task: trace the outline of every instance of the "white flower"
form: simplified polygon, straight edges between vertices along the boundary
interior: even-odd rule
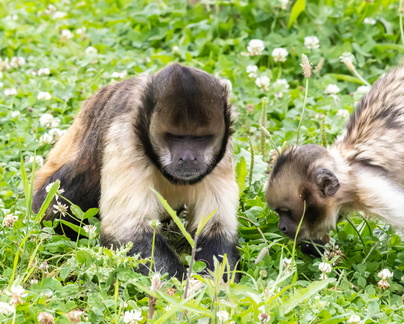
[[[149,225],[153,228],[158,228],[160,226],[161,222],[156,219],[153,219],[149,221]]]
[[[30,282],[30,284],[37,284],[39,281],[36,279],[31,279]]]
[[[304,38],[304,46],[308,49],[316,49],[320,47],[320,40],[315,36],[308,36]]]
[[[337,85],[333,84],[329,84],[325,90],[324,92],[327,94],[338,94],[336,93],[340,92],[340,88]]]
[[[43,166],[44,162],[44,160],[41,156],[37,156],[36,155],[35,160],[36,165],[40,167]],[[28,161],[26,162],[31,163],[34,161],[34,156],[31,156],[28,160]]]
[[[88,234],[89,234],[90,237],[93,237],[95,233],[97,228],[95,227],[97,226],[91,225],[87,225],[83,226],[84,231]]]
[[[12,227],[14,223],[18,220],[18,216],[13,214],[7,214],[9,215],[5,215],[3,220],[2,225],[6,227]]]
[[[48,4],[48,9],[45,9],[44,13],[48,15],[50,15],[54,13],[54,11],[55,13],[57,9],[54,5],[50,4],[49,6]]]
[[[42,145],[50,144],[54,141],[53,136],[48,133],[46,133],[42,135],[39,140],[39,144]]]
[[[67,14],[65,12],[59,11],[57,11],[52,15],[53,19],[59,19],[65,17]]]
[[[258,39],[251,39],[247,47],[247,49],[250,55],[253,56],[257,55],[261,55],[264,49],[265,49],[265,45],[263,41]]]
[[[378,273],[378,277],[380,277],[382,279],[387,279],[392,277],[393,275],[388,269],[384,269]]]
[[[85,53],[88,54],[92,55],[93,54],[97,54],[98,52],[96,48],[92,46],[90,46],[86,48]]]
[[[256,78],[257,76],[258,67],[255,65],[248,65],[246,69],[247,74],[248,72],[248,77],[252,78]]]
[[[84,35],[86,32],[86,27],[80,27],[82,28],[78,28],[76,31],[77,34],[80,35]]]
[[[374,25],[376,24],[376,20],[372,18],[368,17],[366,17],[363,22],[366,24],[370,25]]]
[[[263,323],[269,322],[270,318],[270,315],[269,315],[265,313],[260,313],[258,317],[258,320]]]
[[[66,29],[63,29],[61,32],[61,39],[62,41],[66,41],[72,38],[73,38],[73,34],[70,30]]]
[[[14,88],[7,88],[9,89],[4,89],[4,95],[7,96],[17,95],[17,90]]]
[[[14,57],[11,59],[10,66],[14,68],[20,67],[25,64],[25,59],[22,57]]]
[[[281,9],[283,10],[287,10],[288,9],[289,1],[290,0],[280,0]]]
[[[28,294],[24,288],[20,285],[15,285],[17,286],[12,285],[14,286],[11,286],[10,291],[6,291],[6,294],[10,295],[14,295],[20,297],[26,297]]]
[[[4,71],[10,68],[9,61],[8,57],[7,59],[6,57],[4,60],[0,58],[0,71]]]
[[[37,99],[40,100],[50,100],[52,96],[51,95],[49,92],[39,92],[37,96]]]
[[[216,315],[219,321],[223,322],[228,320],[229,318],[229,314],[228,312],[224,310],[221,310],[217,312]]]
[[[12,111],[10,115],[12,119],[17,118],[22,114],[18,111],[13,111],[13,113]]]
[[[113,72],[111,76],[113,78],[124,78],[127,74],[128,73],[124,70],[120,72]]]
[[[52,116],[51,114],[47,113],[46,113],[42,115],[41,116],[39,120],[39,121],[41,125],[47,128],[54,128],[58,127],[60,123],[60,119]]]
[[[287,90],[290,86],[286,79],[277,79],[279,80],[275,81],[273,85],[276,92],[275,95],[276,98],[282,98],[283,96],[283,92],[286,92]]]
[[[288,55],[288,51],[284,48],[275,48],[272,52],[272,57],[273,57],[275,62],[285,62]]]
[[[53,315],[47,312],[40,312],[37,317],[38,322],[41,324],[52,324],[54,323],[54,319]]]
[[[131,310],[133,311],[125,311],[123,318],[123,321],[124,323],[135,324],[142,320],[143,318],[143,317],[140,311],[136,310]]]
[[[289,267],[291,265],[292,261],[292,259],[288,258],[284,258],[282,259],[283,267],[285,268]]]
[[[320,279],[326,279],[327,277],[327,273],[330,273],[332,270],[332,268],[330,264],[326,262],[321,262],[318,267],[318,269],[323,273],[320,275]]]
[[[268,91],[270,82],[270,79],[266,76],[261,76],[263,77],[258,77],[255,82],[258,87],[259,87],[264,91]]]
[[[46,270],[50,269],[49,268],[49,266],[47,262],[45,261],[44,261],[39,265],[39,269]]]
[[[179,51],[179,47],[175,45],[175,46],[172,47],[172,51],[174,52],[178,52]]]
[[[348,320],[347,323],[348,324],[359,324],[361,319],[360,318],[359,316],[355,314],[356,315],[351,315]]]
[[[360,99],[361,97],[369,92],[371,88],[370,86],[359,86],[355,92],[354,91],[354,96],[355,98],[359,98]]]
[[[53,209],[54,214],[58,214],[59,212],[62,216],[66,216],[66,215],[68,212],[68,206],[59,202],[58,201],[56,205],[53,205]]]
[[[349,52],[344,52],[339,58],[341,62],[345,64],[349,70],[353,71],[355,68],[353,64],[353,62],[355,58],[353,54]]]
[[[49,75],[50,73],[50,72],[49,68],[41,68],[35,73],[38,75]]]
[[[345,118],[349,117],[350,114],[348,110],[344,109],[340,109],[340,111],[339,109],[336,115],[337,115],[337,116],[345,119]]]
[[[5,302],[0,302],[0,314],[7,315],[9,315],[15,312],[15,306],[13,306]]]
[[[58,140],[66,131],[65,130],[61,130],[57,128],[51,128],[48,133],[54,140]],[[61,121],[58,120],[60,119],[55,118],[53,121],[52,126]],[[57,121],[59,122],[56,122]]]

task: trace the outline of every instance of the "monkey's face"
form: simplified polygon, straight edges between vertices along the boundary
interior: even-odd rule
[[[327,235],[328,231],[335,226],[339,212],[339,208],[335,198],[335,194],[339,188],[339,183],[334,173],[327,169],[321,167],[322,150],[317,151],[317,147],[305,147],[303,152],[300,148],[286,150],[278,159],[274,167],[267,185],[266,194],[267,201],[270,207],[278,214],[280,219],[278,227],[284,234],[294,239],[298,230],[299,222],[301,225],[297,237],[298,241],[307,239],[318,240],[323,240]]]
[[[160,169],[162,173],[171,183],[184,185],[196,183],[213,170],[217,162],[217,158],[223,146],[223,140],[225,133],[224,126],[224,122],[219,119],[211,121],[210,125],[203,127],[195,127],[192,129],[183,126],[179,127],[172,123],[154,122],[152,117],[151,137],[152,139],[152,144],[159,158]],[[153,127],[157,125],[160,127]]]

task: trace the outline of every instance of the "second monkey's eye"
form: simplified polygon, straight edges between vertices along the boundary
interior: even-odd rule
[[[290,209],[282,207],[283,208],[279,208],[275,209],[275,212],[280,216],[284,216],[291,217],[292,215],[292,211]]]

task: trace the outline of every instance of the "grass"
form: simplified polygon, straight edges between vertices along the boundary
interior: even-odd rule
[[[404,319],[403,296],[404,248],[401,236],[385,224],[350,215],[348,221],[342,221],[331,235],[345,256],[338,264],[339,253],[334,250],[327,257],[315,258],[304,254],[277,230],[278,217],[265,204],[264,186],[277,149],[296,143],[331,143],[341,131],[363,88],[359,87],[373,82],[390,68],[403,62],[402,21],[399,1],[387,0],[362,1],[324,0],[290,2],[285,10],[279,0],[221,1],[204,1],[191,5],[184,0],[163,1],[129,0],[80,1],[72,0],[49,2],[21,0],[3,1],[0,6],[0,221],[0,323],[7,323],[53,323],[246,323],[324,323],[354,323],[356,314],[362,323],[402,323]],[[69,127],[83,100],[104,85],[145,72],[151,74],[174,60],[231,80],[233,87],[233,102],[238,113],[234,136],[235,166],[240,191],[239,238],[241,281],[224,283],[219,279],[226,270],[226,264],[217,267],[211,278],[195,274],[205,266],[200,262],[194,262],[192,280],[180,283],[175,279],[142,276],[132,270],[145,260],[127,256],[130,245],[113,252],[99,246],[99,231],[75,242],[55,234],[51,227],[40,228],[38,215],[31,212],[33,160],[40,164],[56,139]],[[308,89],[300,66],[302,53],[306,55],[314,66]],[[247,46],[252,39],[262,40],[265,47],[260,55],[248,55]],[[275,61],[271,52],[276,48],[288,49],[285,61]],[[392,274],[383,289],[377,284],[381,279],[377,274],[388,268]],[[350,70],[339,58],[346,52],[352,53],[354,70]],[[320,48],[306,48],[306,36],[318,36]],[[75,209],[76,216],[89,217],[95,226],[100,225],[92,216],[94,212]],[[257,86],[256,79],[265,76],[270,79],[270,84]],[[246,73],[249,65],[257,66],[256,73]],[[193,263],[189,254],[183,254],[183,262]],[[331,266],[331,272],[324,271],[324,261]],[[49,194],[57,192],[57,184]]]

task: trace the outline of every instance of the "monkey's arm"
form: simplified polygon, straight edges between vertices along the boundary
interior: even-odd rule
[[[236,247],[237,243],[237,209],[239,196],[238,191],[238,186],[234,180],[235,178],[230,156],[227,156],[208,177],[206,177],[197,190],[199,199],[198,203],[192,211],[195,217],[190,229],[196,229],[200,221],[201,217],[206,217],[216,210],[216,212],[206,225],[203,230],[197,242],[197,252],[195,258],[206,262],[208,268],[212,270],[214,266],[213,257],[221,261],[224,254],[226,254],[231,268],[234,269],[239,259],[239,254]]]

